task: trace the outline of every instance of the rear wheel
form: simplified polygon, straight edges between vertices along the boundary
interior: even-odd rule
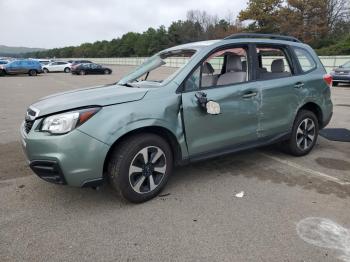
[[[104,70],[104,74],[110,74],[111,73],[110,70],[106,69]]]
[[[30,75],[28,76],[36,76],[37,75],[37,71],[35,70],[29,70],[28,74]]]
[[[68,67],[64,69],[65,74],[66,73],[70,73],[71,71],[72,70]]]
[[[140,134],[128,138],[122,142],[117,146],[112,154],[108,164],[108,174],[111,184],[122,197],[131,202],[138,203],[149,200],[157,196],[164,187],[168,180],[173,168],[173,157],[172,152],[168,144],[163,138],[153,134]]]
[[[310,111],[306,110],[300,110],[295,120],[293,127],[291,136],[289,140],[285,142],[285,147],[288,152],[293,155],[298,156],[302,156],[308,154],[313,148],[317,140],[319,129],[318,120],[314,113]]]
[[[82,69],[79,73],[79,75],[85,75],[87,73],[83,70]]]
[[[45,73],[49,73],[49,70],[46,68],[44,68],[43,71]]]

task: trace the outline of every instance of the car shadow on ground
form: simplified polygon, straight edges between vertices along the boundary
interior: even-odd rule
[[[350,184],[343,185],[333,181],[326,180],[322,178],[311,176],[307,173],[300,170],[294,170],[290,168],[286,169],[282,164],[278,165],[271,160],[265,157],[264,152],[273,155],[280,152],[279,146],[270,146],[258,149],[246,151],[235,154],[193,164],[185,167],[181,167],[176,170],[175,175],[169,183],[171,187],[178,186],[182,183],[190,183],[200,176],[200,179],[209,179],[214,176],[218,179],[223,176],[243,176],[250,179],[257,179],[261,181],[268,181],[277,184],[284,184],[290,187],[294,187],[298,186],[306,190],[314,190],[321,194],[333,194],[341,198],[345,198],[350,197]]]
[[[278,184],[283,184],[292,187],[299,187],[305,190],[313,190],[321,194],[333,194],[340,198],[346,198],[350,197],[350,184],[342,184],[314,176],[300,170],[295,170],[266,157],[266,154],[274,155],[282,153],[278,145],[258,149],[250,150],[191,164],[186,166],[176,167],[173,174],[164,190],[160,195],[160,198],[171,198],[175,196],[180,197],[177,192],[182,192],[184,187],[190,190],[194,190],[202,184],[209,184],[219,180],[225,181],[229,178],[242,177]],[[107,182],[97,190],[89,188],[76,188],[65,186],[52,185],[42,181],[33,181],[37,184],[35,190],[42,194],[45,199],[51,198],[56,202],[58,197],[63,204],[74,205],[79,199],[83,201],[100,202],[109,203],[115,205],[124,205],[128,203],[117,195]],[[9,173],[24,173],[19,176],[26,176],[33,173],[24,164],[17,170],[10,170]],[[0,187],[11,185],[13,180],[3,180],[4,178],[0,180]],[[23,187],[27,186],[24,183]]]
[[[181,193],[184,187],[190,190],[195,190],[205,184],[213,183],[213,181],[222,180],[223,184],[228,178],[243,177],[276,184],[283,184],[289,187],[299,187],[305,190],[312,190],[320,194],[333,194],[340,198],[346,198],[350,197],[350,184],[343,185],[336,182],[323,179],[323,178],[312,176],[299,170],[291,170],[282,165],[278,166],[270,159],[264,156],[265,153],[273,154],[280,150],[277,146],[271,146],[255,150],[250,150],[239,153],[217,158],[180,167],[176,167],[173,175],[170,179],[166,187],[156,199],[168,199],[177,200],[182,198]],[[88,201],[97,202],[102,201],[102,202],[120,206],[131,205],[114,192],[110,185],[105,184],[96,191],[88,188],[83,189],[64,187],[54,190],[53,196],[59,194],[70,197],[64,201],[70,202],[75,201],[80,198]],[[84,196],[84,197],[71,196],[73,195]],[[51,197],[46,195],[45,198]]]

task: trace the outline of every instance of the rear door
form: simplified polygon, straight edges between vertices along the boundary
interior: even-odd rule
[[[288,133],[292,126],[295,116],[296,110],[298,109],[301,94],[300,90],[304,84],[296,74],[296,69],[290,52],[288,46],[271,44],[271,43],[257,45],[255,49],[256,78],[258,83],[261,94],[261,103],[259,109],[259,122],[258,129],[259,137],[271,137],[282,136]]]
[[[187,79],[184,83],[184,90],[182,94],[183,114],[186,138],[189,154],[193,157],[219,152],[229,151],[235,147],[257,139],[258,111],[259,97],[257,86],[255,82],[250,81],[250,75],[249,70],[244,69],[243,64],[247,62],[248,56],[248,50],[247,46],[236,46],[220,50],[210,55]],[[220,114],[213,115],[207,113],[206,109],[202,107],[198,99],[199,95],[205,95],[208,101],[211,100],[219,104],[220,108]],[[227,56],[235,57],[228,62]]]

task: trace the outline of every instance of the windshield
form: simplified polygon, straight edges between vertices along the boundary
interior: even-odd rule
[[[118,84],[123,85],[131,84],[137,82],[141,82],[146,81],[151,82],[162,83],[173,78],[188,62],[193,55],[195,54],[196,50],[174,50],[166,52],[159,53],[151,57],[119,81]]]
[[[341,67],[346,68],[350,68],[350,61],[346,63]]]

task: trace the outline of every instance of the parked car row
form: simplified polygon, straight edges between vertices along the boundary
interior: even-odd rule
[[[27,74],[31,76],[35,76],[40,73],[61,72],[70,73],[79,75],[92,74],[111,74],[112,70],[111,69],[98,64],[93,63],[88,60],[81,60],[59,61],[46,60],[32,59],[21,59],[19,60],[0,60],[0,75]]]

